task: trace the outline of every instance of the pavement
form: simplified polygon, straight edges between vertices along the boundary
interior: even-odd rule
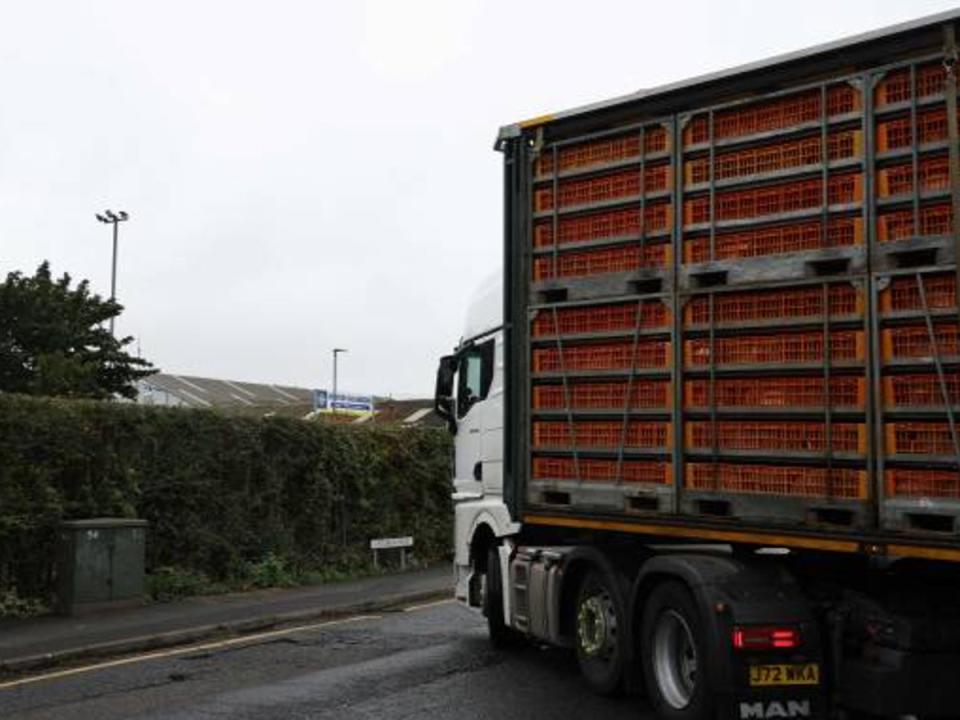
[[[387,610],[411,603],[426,602],[452,596],[453,580],[451,567],[445,566],[309,587],[264,590],[193,598],[171,603],[153,604],[119,610],[112,610],[78,618],[52,616],[34,619],[0,621],[0,674],[7,675],[29,672],[87,659],[108,657],[169,647],[224,636],[250,633],[296,623]]]

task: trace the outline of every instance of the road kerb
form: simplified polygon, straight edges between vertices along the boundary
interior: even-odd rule
[[[18,675],[94,658],[100,659],[195,643],[220,636],[243,635],[285,625],[314,620],[331,619],[355,615],[399,609],[408,604],[421,603],[453,597],[452,588],[391,595],[375,600],[274,614],[269,614],[223,623],[206,625],[65,649],[60,651],[0,661],[0,677]]]

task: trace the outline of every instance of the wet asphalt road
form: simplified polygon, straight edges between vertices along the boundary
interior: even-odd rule
[[[428,718],[545,720],[574,718],[639,719],[651,717],[637,698],[604,699],[591,695],[581,683],[574,660],[564,652],[528,647],[501,653],[488,647],[483,620],[450,602],[257,640],[253,642],[137,662],[0,690],[0,718],[32,720],[109,720],[121,718],[194,718],[267,719],[330,718],[339,720]]]

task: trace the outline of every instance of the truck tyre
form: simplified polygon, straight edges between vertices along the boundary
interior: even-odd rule
[[[648,695],[659,718],[663,720],[709,720],[715,716],[714,702],[708,691],[711,659],[705,649],[704,638],[704,623],[693,597],[686,586],[676,581],[667,581],[655,588],[646,602],[641,623],[640,650],[644,680]]]
[[[506,625],[504,616],[502,582],[498,546],[491,545],[487,553],[486,589],[483,600],[483,612],[487,620],[490,641],[493,646],[501,649],[514,646],[520,641],[520,635],[514,630]]]
[[[614,584],[607,575],[596,570],[591,570],[585,576],[578,591],[574,617],[576,655],[581,672],[590,688],[598,694],[607,695],[618,693],[622,686],[625,651],[624,616],[621,603]]]

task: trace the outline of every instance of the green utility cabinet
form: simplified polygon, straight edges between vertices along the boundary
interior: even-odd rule
[[[139,519],[98,518],[61,522],[59,534],[57,573],[57,609],[60,614],[73,615],[142,602],[144,592],[144,568],[145,542],[147,522]]]

